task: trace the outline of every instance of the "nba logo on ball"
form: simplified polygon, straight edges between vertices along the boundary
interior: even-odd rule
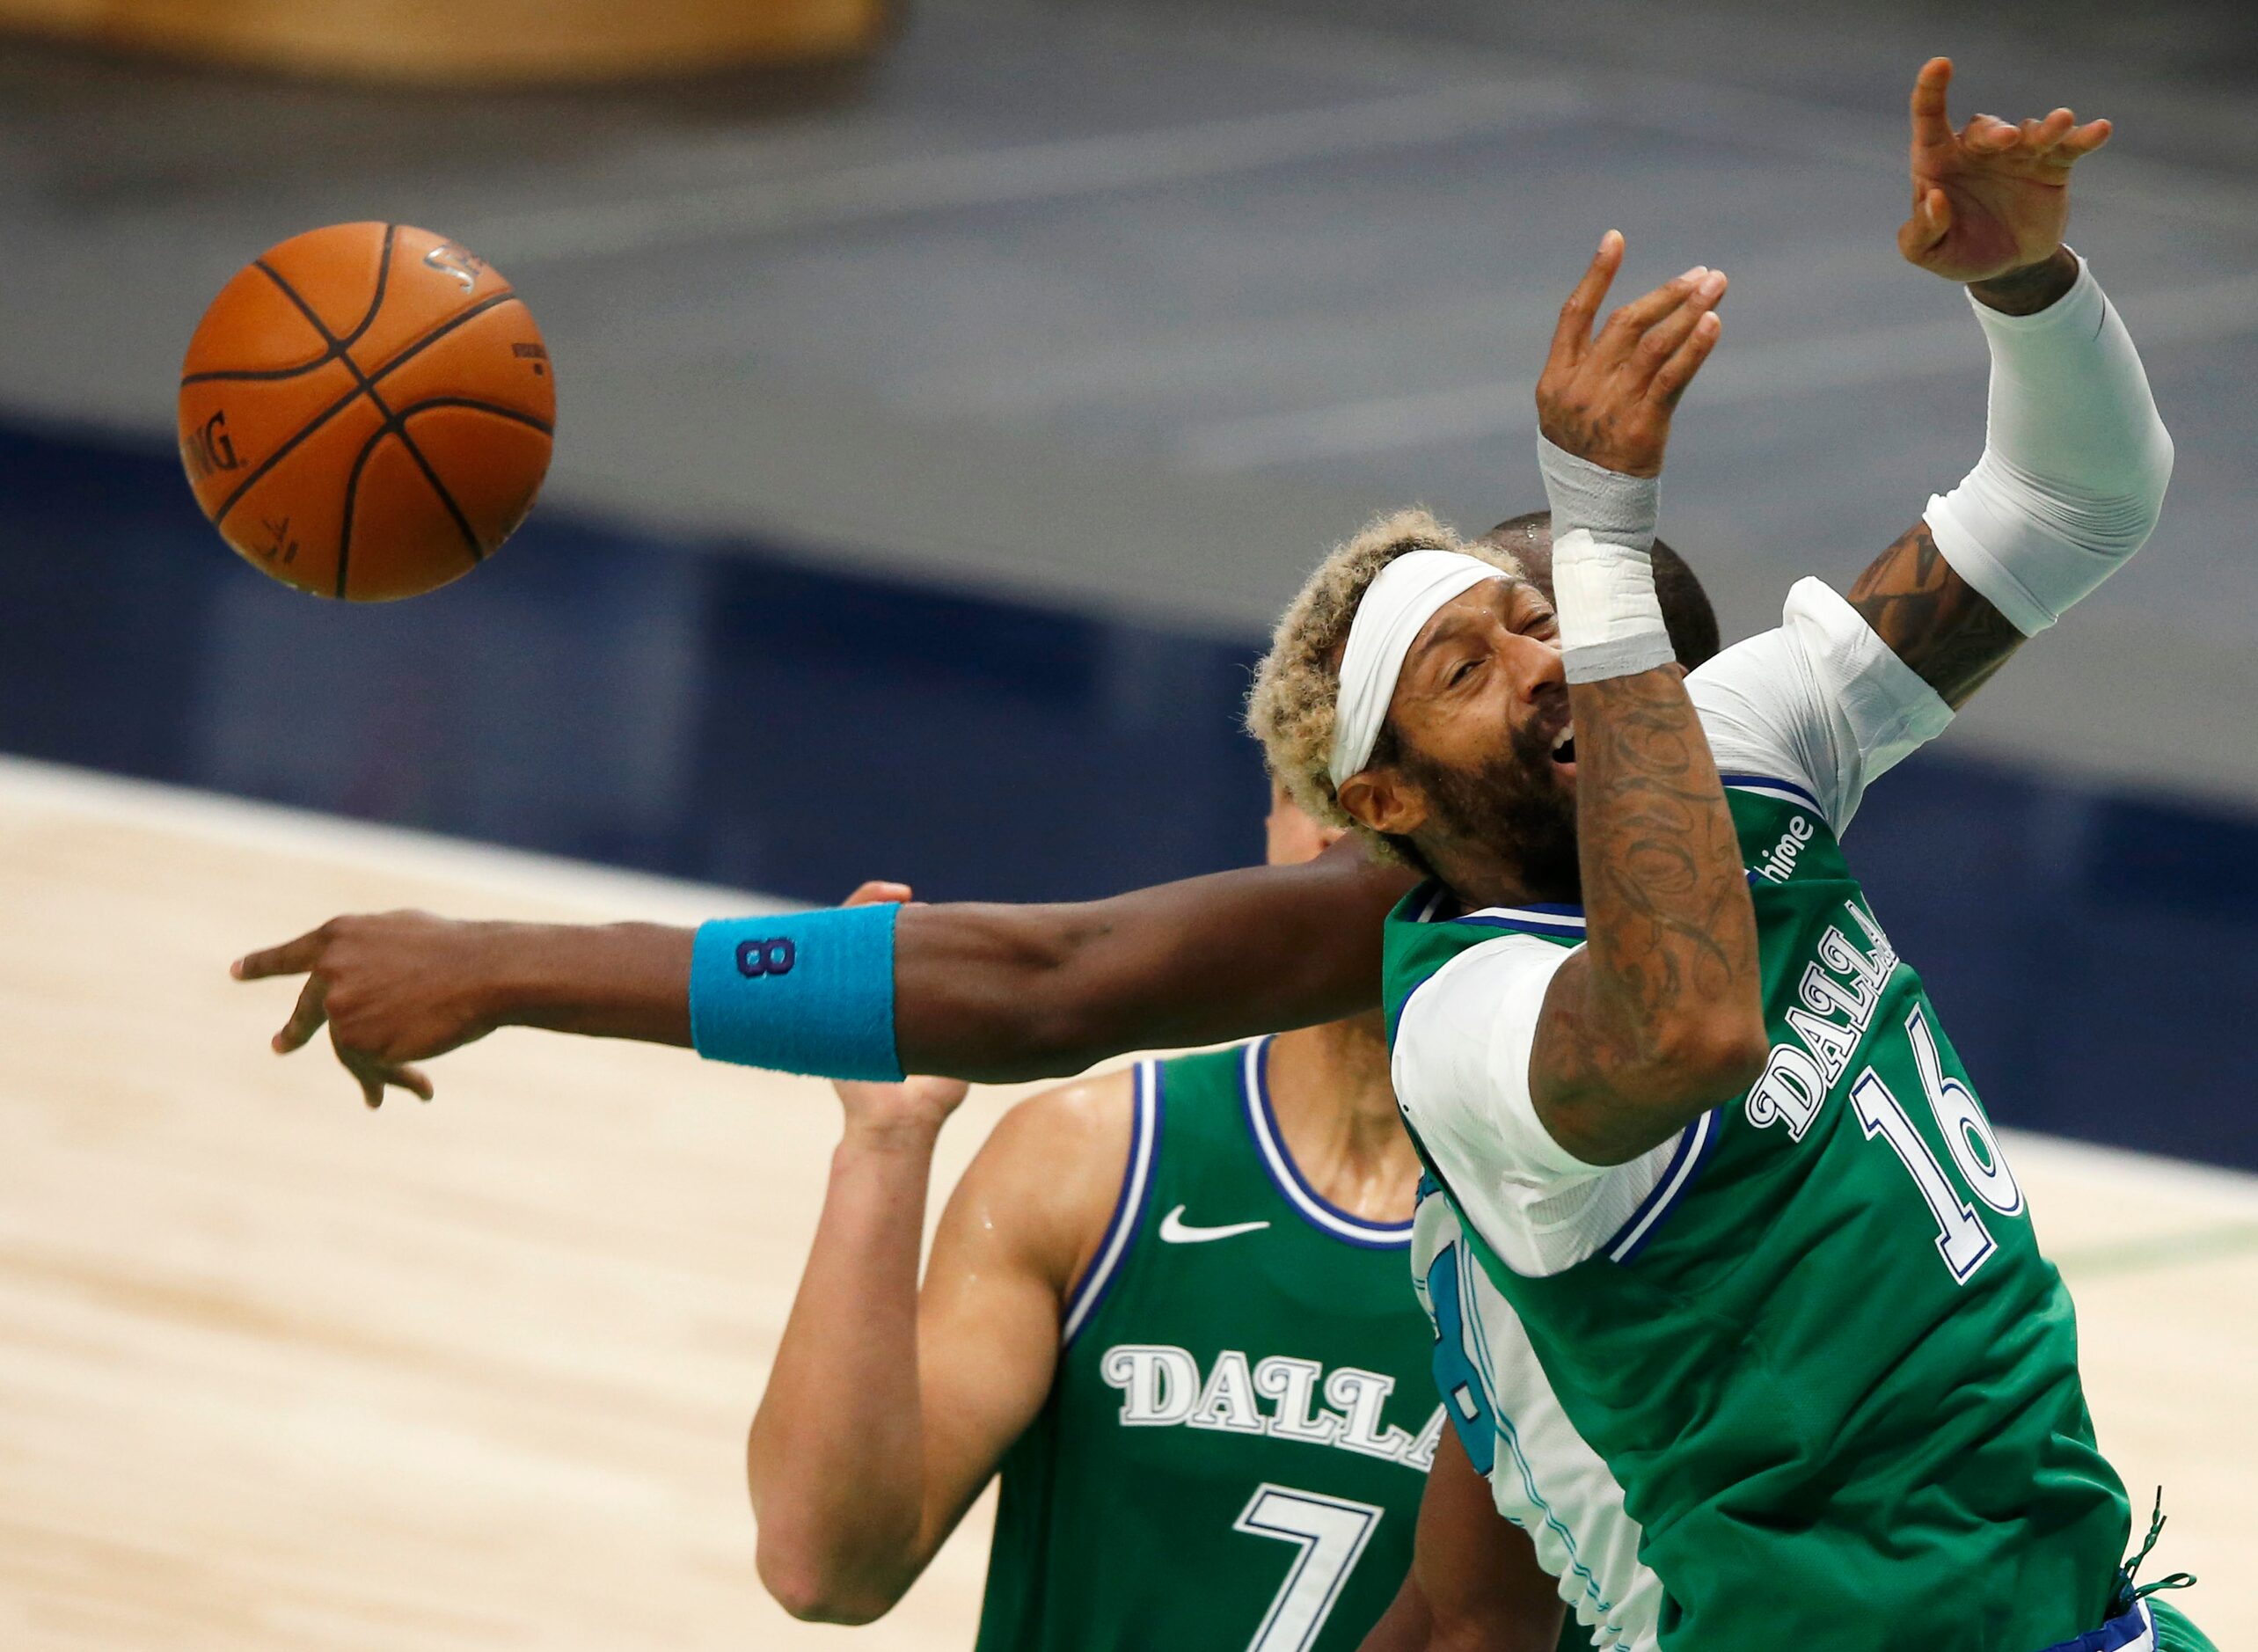
[[[549,464],[555,412],[554,382],[538,327],[508,281],[481,258],[440,236],[405,225],[366,222],[330,226],[280,243],[237,274],[214,300],[190,341],[179,391],[179,439],[183,464],[201,507],[237,552],[281,582],[318,595],[356,601],[386,601],[431,590],[466,573],[501,545],[530,510]]]

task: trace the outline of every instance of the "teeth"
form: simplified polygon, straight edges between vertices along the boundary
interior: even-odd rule
[[[1573,725],[1565,727],[1553,742],[1552,749],[1554,754],[1558,753],[1574,739]]]

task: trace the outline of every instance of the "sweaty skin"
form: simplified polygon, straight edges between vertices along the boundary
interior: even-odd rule
[[[1044,1403],[1054,1381],[1063,1310],[1102,1240],[1130,1151],[1132,1074],[1124,1069],[1045,1093],[1014,1107],[981,1149],[943,1212],[922,1292],[917,1277],[923,1213],[935,1141],[966,1087],[947,1078],[837,1085],[846,1117],[818,1231],[748,1444],[748,1478],[759,1519],[759,1568],[771,1592],[797,1617],[865,1623],[889,1610],[917,1576]],[[1289,1151],[1324,1198],[1371,1223],[1408,1220],[1420,1167],[1398,1119],[1377,1016],[1283,1034],[1270,1049],[1271,1098]],[[1312,860],[1336,837],[1276,794],[1267,827],[1271,865]],[[1562,1610],[1549,1587],[1529,1600],[1530,1644],[1552,1648]],[[1501,1520],[1499,1546],[1534,1572],[1528,1540]],[[906,888],[870,884],[856,898],[907,900]]]

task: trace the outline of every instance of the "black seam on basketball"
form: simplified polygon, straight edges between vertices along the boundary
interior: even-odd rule
[[[369,371],[367,376],[372,381],[381,380],[449,333],[474,318],[504,303],[518,301],[514,290],[506,290],[459,311],[420,338],[413,341],[389,361]]]
[[[398,409],[398,417],[404,423],[415,413],[435,407],[454,406],[482,411],[523,425],[553,436],[553,427],[550,422],[506,406],[472,398],[447,396],[429,398]]]
[[[419,467],[462,533],[475,564],[485,559],[486,551],[475,530],[408,431],[402,416],[393,418],[390,425]]]
[[[357,498],[357,492],[365,466],[376,447],[392,429],[389,422],[375,431],[359,451],[349,471],[345,493],[336,567],[334,596],[341,601],[347,596],[350,549]]]
[[[256,267],[267,274],[317,330],[334,352],[340,346],[340,340],[329,329],[315,310],[301,296],[291,284],[262,259],[254,261]]]
[[[321,356],[302,366],[272,369],[240,369],[212,370],[183,376],[178,383],[184,388],[194,384],[218,381],[270,381],[288,379],[311,372],[338,359],[338,351],[325,350]]]
[[[311,324],[324,341],[324,351],[316,359],[300,366],[274,369],[235,369],[216,370],[184,375],[179,382],[181,387],[198,383],[219,381],[274,381],[299,376],[315,370],[339,358],[344,347],[284,279],[262,259],[255,260],[255,266],[274,283]]]
[[[211,518],[216,527],[221,525],[237,502],[289,453],[360,395],[371,393],[369,382],[313,310],[285,279],[262,259],[254,260],[254,266],[266,274],[311,324],[330,347],[325,360],[342,361],[356,379],[356,386],[317,415],[245,478]]]
[[[311,420],[247,476],[211,517],[216,527],[220,526],[243,497],[304,441],[366,392],[357,384]]]
[[[375,291],[369,309],[353,332],[341,340],[332,340],[317,318],[314,323],[322,332],[327,346],[320,356],[301,366],[273,369],[221,369],[183,375],[179,383],[183,388],[192,384],[219,381],[271,382],[302,376],[338,359],[345,350],[365,335],[376,318],[387,293],[390,264],[397,226],[387,223]],[[259,267],[295,302],[299,302],[296,294],[262,259]]]
[[[358,325],[339,343],[340,350],[347,349],[367,333],[376,320],[386,296],[390,267],[394,247],[397,225],[388,223],[384,228],[375,291],[369,309]]]
[[[420,470],[462,534],[475,563],[483,559],[485,552],[475,531],[403,424],[376,389],[372,378],[347,352],[340,357],[354,376],[362,391],[384,418],[387,430],[397,435],[406,451]]]
[[[210,519],[218,527],[250,489],[305,439],[364,393],[374,397],[373,384],[414,358],[422,350],[476,316],[517,298],[513,290],[507,290],[456,314],[413,342],[370,374],[365,373],[340,350],[326,359],[344,361],[357,380],[356,386],[317,415],[244,479]],[[287,284],[261,263],[259,267],[296,301]]]

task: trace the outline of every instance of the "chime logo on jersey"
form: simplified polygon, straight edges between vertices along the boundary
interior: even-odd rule
[[[1099,1365],[1104,1382],[1123,1393],[1119,1421],[1123,1427],[1181,1427],[1294,1440],[1399,1462],[1421,1473],[1430,1469],[1445,1418],[1439,1404],[1416,1436],[1380,1420],[1396,1381],[1387,1375],[1348,1366],[1327,1372],[1319,1362],[1272,1355],[1253,1364],[1241,1349],[1224,1349],[1204,1376],[1195,1356],[1179,1346],[1123,1344],[1107,1349]]]

